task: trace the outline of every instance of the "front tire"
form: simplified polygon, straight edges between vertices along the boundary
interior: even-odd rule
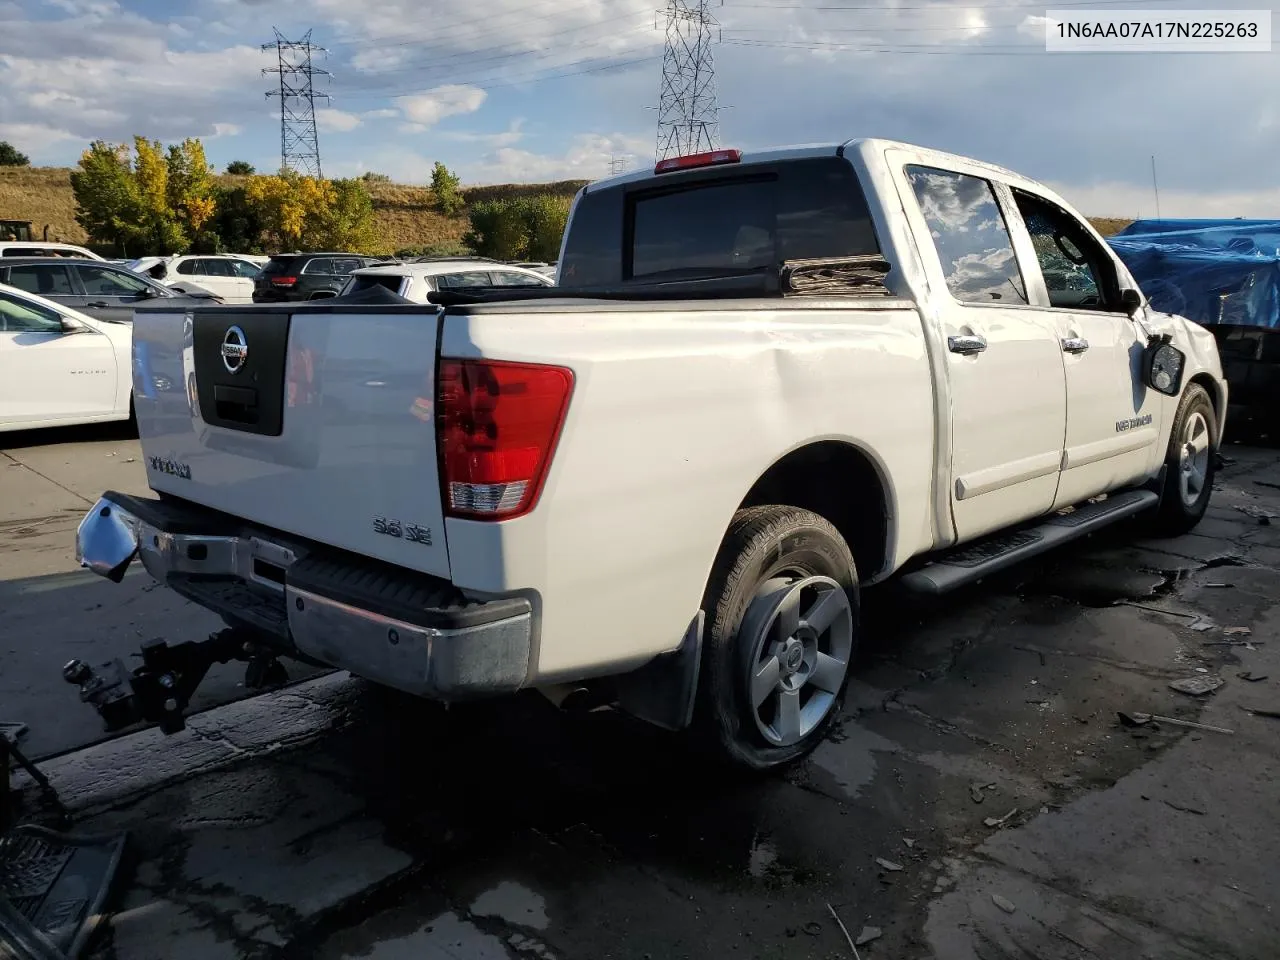
[[[855,565],[847,543],[831,523],[815,513],[794,507],[769,505],[745,509],[735,515],[718,554],[704,598],[706,624],[695,731],[718,758],[738,768],[756,772],[776,769],[799,760],[821,743],[839,717],[858,636],[859,587]]]
[[[1192,383],[1184,391],[1175,416],[1165,463],[1166,477],[1159,510],[1154,523],[1156,535],[1177,536],[1191,531],[1204,516],[1211,496],[1216,469],[1215,454],[1218,448],[1217,419],[1209,395],[1201,385]]]

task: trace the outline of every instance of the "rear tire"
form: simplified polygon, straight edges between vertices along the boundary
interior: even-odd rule
[[[1166,477],[1158,512],[1152,523],[1157,536],[1177,536],[1191,531],[1204,516],[1211,496],[1216,469],[1215,455],[1219,446],[1216,415],[1208,393],[1199,384],[1191,383],[1184,392],[1175,415],[1165,463]]]
[[[706,617],[702,668],[694,733],[717,758],[740,769],[757,772],[773,770],[801,759],[821,743],[839,718],[858,635],[859,588],[855,565],[847,543],[831,523],[813,512],[788,506],[769,505],[738,511],[721,545],[704,598]]]

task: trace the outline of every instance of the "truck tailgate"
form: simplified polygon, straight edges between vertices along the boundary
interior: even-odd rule
[[[327,306],[321,303],[202,308],[181,312],[161,307],[137,310],[134,325],[136,411],[150,487],[265,526],[437,576],[449,576],[433,419],[438,321],[435,307]]]

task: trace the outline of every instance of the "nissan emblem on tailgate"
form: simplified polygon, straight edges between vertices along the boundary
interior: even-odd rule
[[[248,351],[246,338],[240,327],[233,325],[225,332],[221,347],[222,362],[229,373],[235,374],[243,367],[247,359]]]

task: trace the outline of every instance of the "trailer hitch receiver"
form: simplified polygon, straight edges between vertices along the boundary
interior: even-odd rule
[[[253,633],[235,628],[228,628],[210,635],[206,641],[190,641],[171,646],[163,640],[150,641],[141,647],[142,665],[129,672],[119,659],[93,667],[81,660],[71,660],[63,669],[63,680],[80,688],[80,699],[98,711],[109,733],[140,722],[156,724],[167,736],[185,729],[185,710],[211,665],[236,660],[246,661],[246,687],[257,688],[281,685],[287,681],[287,673],[274,654],[257,645]]]

